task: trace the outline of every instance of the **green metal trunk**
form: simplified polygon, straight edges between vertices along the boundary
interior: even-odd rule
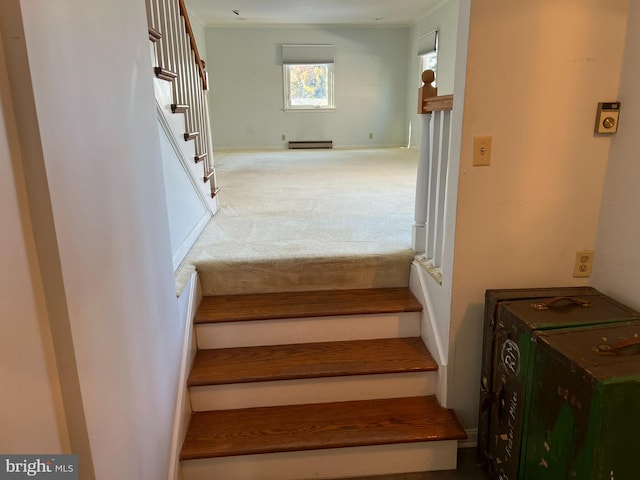
[[[528,437],[529,421],[532,402],[532,389],[536,355],[534,336],[536,332],[639,320],[638,313],[590,287],[550,289],[488,290],[486,294],[484,339],[480,399],[480,409],[478,433],[478,457],[490,479],[505,480],[524,479],[524,459]],[[531,477],[526,478],[558,479],[566,478],[549,476]]]
[[[550,479],[611,480],[640,479],[640,415],[638,411],[640,404],[640,321],[610,326],[539,332],[535,334],[536,346],[530,411],[526,420],[528,436],[523,445],[523,461],[521,478],[529,480]]]

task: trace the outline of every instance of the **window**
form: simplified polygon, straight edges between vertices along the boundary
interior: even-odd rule
[[[420,56],[421,67],[420,72],[420,77],[425,70],[431,70],[434,72],[436,79],[432,82],[432,86],[437,87],[437,52],[433,51]]]
[[[435,87],[437,83],[437,63],[438,31],[435,30],[419,38],[418,43],[418,55],[420,59],[420,68],[419,77],[420,81],[424,70],[432,70],[436,75],[436,79],[431,85]],[[422,85],[421,80],[419,85]]]
[[[299,65],[284,65],[285,91],[285,109],[329,109],[334,108],[333,95],[333,64],[303,64]]]
[[[331,110],[335,108],[334,97],[334,75],[333,70],[335,50],[334,45],[282,45],[282,51],[284,98],[284,110]]]

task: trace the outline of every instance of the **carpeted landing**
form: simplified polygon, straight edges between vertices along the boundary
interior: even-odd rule
[[[220,191],[220,211],[210,222],[176,273],[177,287],[180,291],[194,267],[198,270],[204,295],[212,295],[333,289],[347,289],[408,286],[410,264],[414,255],[411,245],[417,160],[417,150],[395,148],[356,150],[309,150],[216,152],[216,170]]]

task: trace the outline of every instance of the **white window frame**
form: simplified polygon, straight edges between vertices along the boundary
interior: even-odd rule
[[[331,111],[335,110],[334,91],[334,63],[309,63],[304,65],[320,65],[327,68],[327,96],[328,104],[315,106],[313,105],[292,105],[290,95],[291,88],[290,79],[290,68],[301,65],[302,64],[283,64],[283,71],[284,103],[284,111]]]

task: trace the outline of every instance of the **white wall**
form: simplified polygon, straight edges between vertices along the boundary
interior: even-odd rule
[[[421,75],[421,61],[417,54],[418,48],[418,40],[424,35],[434,30],[438,29],[438,52],[437,85],[439,95],[448,95],[454,92],[455,69],[458,29],[459,0],[449,0],[431,12],[422,20],[411,28],[410,35],[409,66],[407,81],[407,124],[411,124],[411,140],[410,145],[414,148],[419,148],[420,132],[420,120],[417,111],[417,89],[422,86]]]
[[[84,416],[88,447],[71,431],[72,450],[81,453],[81,478],[93,478],[90,455],[97,478],[167,479],[172,424],[176,395],[183,329],[178,313],[172,274],[171,253],[155,111],[144,2],[68,0],[45,2],[37,0],[10,0],[2,4],[3,27],[21,24],[14,12],[7,16],[7,4],[21,6],[25,35],[10,35],[12,46],[26,42],[29,64],[24,66],[25,55],[16,55],[9,66],[25,163],[28,179],[29,203],[34,212],[33,223],[48,308],[61,313],[51,320],[56,346],[69,342],[75,362],[60,367],[60,373],[76,369],[79,391],[71,400],[81,400],[73,409]],[[58,359],[73,360],[56,349]],[[33,91],[28,91],[30,73]]]
[[[640,184],[640,164],[637,153],[640,148],[640,100],[638,90],[640,83],[640,53],[638,49],[640,42],[640,4],[636,2],[629,2],[629,13],[626,44],[620,92],[617,98],[622,102],[621,120],[618,132],[612,139],[600,217],[597,234],[592,285],[640,311],[640,201],[637,188]]]
[[[30,222],[22,168],[22,160],[7,75],[2,38],[0,35],[0,222],[3,232],[0,238],[0,312],[0,410],[0,452],[7,454],[22,454],[61,453],[69,449],[52,341],[45,309]]]
[[[214,147],[283,147],[282,134],[289,140],[333,140],[335,146],[406,146],[406,111],[409,31],[405,28],[311,28],[206,28],[209,75],[211,84],[210,102]],[[336,48],[335,79],[335,96],[336,110],[332,112],[283,112],[283,74],[281,62],[281,44],[334,44]],[[373,133],[373,139],[369,140],[368,133]]]
[[[470,24],[456,230],[449,365],[449,396],[464,425],[470,427],[476,426],[484,298],[484,289],[585,284],[588,280],[573,279],[572,273],[575,251],[594,247],[604,176],[611,139],[593,136],[596,102],[617,99],[626,26],[626,0],[603,2],[596,0],[539,0],[535,2],[515,2],[508,0],[485,0],[472,3]],[[493,135],[492,166],[472,167],[473,135]]]
[[[205,27],[203,21],[191,9],[187,7],[187,11],[192,29],[196,42],[198,48],[198,52],[202,60],[207,60],[207,52],[205,31]]]

